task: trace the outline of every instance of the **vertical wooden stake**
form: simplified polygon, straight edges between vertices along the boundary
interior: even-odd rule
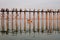
[[[46,29],[48,32],[49,28],[49,9],[47,9],[46,14]]]
[[[13,31],[13,14],[14,8],[12,11],[12,33]]]
[[[57,21],[58,19],[58,24],[57,28],[58,26],[58,31],[60,31],[60,23],[59,25],[60,19],[59,17],[60,13],[60,9],[58,9],[58,16]]]
[[[39,9],[37,15],[38,13],[38,29],[37,29],[39,33],[40,29],[40,14]]]
[[[44,32],[44,14],[42,9],[42,32]]]
[[[52,32],[53,22],[53,15],[50,9],[49,16],[49,32],[51,33]]]
[[[9,27],[9,22],[8,24],[9,20],[9,11],[10,10],[6,9],[7,15],[6,23],[7,31],[8,33]]]
[[[2,31],[4,31],[4,9],[1,9],[2,13],[1,22],[2,27]]]
[[[48,30],[48,13],[46,11],[46,30]]]
[[[21,21],[22,17],[21,19],[21,13],[22,9],[20,9],[20,32],[22,32],[21,25]]]
[[[57,20],[57,12],[56,14],[56,22],[59,22]],[[56,31],[57,29],[57,23],[56,24]]]
[[[9,28],[8,24],[9,26],[8,22],[8,18],[9,14],[7,11],[7,18],[6,22],[7,32]]]
[[[33,11],[33,32],[35,32],[35,8]]]
[[[2,12],[2,21],[1,19],[2,25],[2,31],[4,31],[4,12]]]
[[[18,13],[16,8],[16,33],[18,30],[18,24],[17,20],[19,19],[17,19]]]
[[[57,31],[58,29],[58,11],[57,13]]]
[[[25,13],[26,9],[25,8],[24,15],[24,30],[26,33],[26,11]]]
[[[29,18],[31,21],[31,11],[30,13],[31,9],[29,9]],[[31,23],[29,23],[29,33],[31,30]]]
[[[57,25],[57,13],[55,12],[53,12],[53,30],[56,31]]]

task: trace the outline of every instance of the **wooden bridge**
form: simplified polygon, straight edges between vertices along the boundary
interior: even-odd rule
[[[58,21],[60,22],[59,20],[60,20],[59,15],[60,14],[60,9],[57,10],[47,9],[47,10],[44,10],[42,9],[42,10],[38,9],[37,11],[34,9],[33,10],[30,9],[29,10],[25,9],[25,10],[20,9],[20,10],[14,9],[14,8],[12,10],[9,10],[8,8],[4,9],[2,8],[2,9],[0,9],[0,13],[1,15],[0,16],[1,17],[1,28],[2,30],[1,30],[2,32],[8,32],[10,29],[9,29],[9,21],[10,19],[9,19],[9,16],[10,14],[9,13],[11,13],[13,15],[11,16],[12,18],[11,19],[12,19],[12,23],[11,24],[12,24],[12,28],[11,29],[12,29],[12,33],[14,31],[13,20],[14,20],[14,18],[13,18],[14,14],[13,13],[16,13],[15,19],[16,19],[15,23],[16,22],[16,30],[15,30],[17,32],[18,31],[18,23],[17,20],[18,20],[18,13],[21,13],[19,14],[20,16],[19,16],[19,20],[20,20],[20,32],[22,32],[22,29],[21,28],[22,28],[21,22],[22,23],[22,11],[24,13],[24,16],[23,17],[24,17],[24,24],[23,25],[24,25],[24,31],[26,31],[26,27],[28,27],[26,25],[27,22],[26,22],[26,14],[28,12],[29,16],[28,17],[30,18],[27,20],[29,25],[29,33],[31,31],[31,27],[33,27],[32,31],[33,30],[33,32],[35,32],[35,24],[36,22],[35,22],[36,20],[35,20],[36,19],[35,16],[36,14],[35,13],[37,13],[37,20],[39,21],[37,22],[37,30],[39,32],[41,31],[41,32],[44,32],[44,30],[50,31],[49,32],[52,32],[53,30],[57,31],[58,30],[60,31],[60,26],[59,24]],[[6,23],[5,24],[6,24],[6,31],[4,26],[4,19],[6,19]],[[31,19],[31,13],[33,13],[33,18]],[[56,24],[54,25],[54,20],[56,20]],[[6,12],[6,18],[4,18],[4,16]],[[33,22],[33,26],[31,26],[31,23]],[[56,14],[56,16],[54,16]],[[45,22],[44,22],[45,19]],[[44,18],[44,17],[46,17]],[[55,17],[57,17],[55,18]],[[41,20],[43,20],[41,21]],[[41,26],[40,26],[41,25]],[[45,26],[45,27],[44,27]],[[45,29],[44,29],[45,28]]]

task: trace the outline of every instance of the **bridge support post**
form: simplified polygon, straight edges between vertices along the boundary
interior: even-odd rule
[[[40,14],[39,9],[37,13],[38,15],[38,28],[37,29],[39,33],[40,30]]]
[[[33,11],[33,32],[35,32],[35,8]]]

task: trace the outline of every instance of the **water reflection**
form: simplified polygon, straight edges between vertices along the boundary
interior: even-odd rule
[[[16,34],[21,33],[19,34],[26,33],[24,34],[28,33],[31,34],[32,32],[33,31],[26,32],[28,31],[23,32],[22,30],[22,32],[18,32],[14,31],[12,32],[6,31],[2,31],[0,32],[2,35],[5,34],[7,35],[11,33],[12,34]],[[49,34],[47,33],[51,34],[51,33],[53,34],[56,33],[54,34],[59,33],[60,35],[60,31],[52,31],[54,32],[48,31],[50,32],[44,31],[46,32],[40,31],[42,32],[37,31],[32,33],[39,33],[37,34],[42,33],[44,33]]]

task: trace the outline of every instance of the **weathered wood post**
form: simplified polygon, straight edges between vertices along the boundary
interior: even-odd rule
[[[47,27],[48,21],[47,23],[48,19],[48,11],[46,11],[46,30],[48,30],[48,25]]]
[[[33,32],[35,32],[35,8],[33,11]]]
[[[18,21],[17,15],[18,17],[18,12],[16,8],[16,33],[18,30],[18,24],[17,19]]]
[[[60,13],[60,9],[58,9],[58,14],[57,12],[58,16],[58,19],[57,17],[58,23],[57,28],[58,26],[58,31],[60,31],[60,26],[59,21],[60,23],[60,16],[59,18]]]
[[[26,33],[26,8],[24,11],[24,30]]]
[[[56,30],[58,30],[58,10],[56,13],[56,22],[57,20],[56,27],[57,27]]]
[[[40,29],[40,14],[39,10],[40,10],[39,8],[37,13],[38,15],[38,26],[37,30],[39,33]]]
[[[58,29],[58,17],[59,9],[57,12],[57,31]]]
[[[31,21],[31,11],[30,13],[31,9],[29,9],[29,18]],[[31,23],[29,23],[29,33],[31,30]]]
[[[49,12],[49,32],[51,33],[52,32],[53,22],[53,14],[51,9]]]
[[[57,25],[57,15],[56,11],[57,10],[53,11],[53,30],[56,31]]]
[[[43,9],[41,10],[42,16],[42,25],[41,30],[42,28],[41,32],[44,32],[44,10]]]
[[[12,10],[12,33],[13,31],[13,17],[14,7]]]
[[[6,9],[7,15],[6,23],[7,31],[9,30],[9,9]]]
[[[46,14],[46,29],[48,32],[49,26],[49,9],[47,9]]]
[[[20,9],[20,32],[22,32],[21,25],[22,27],[21,23],[21,19],[22,21],[21,15],[22,9]]]
[[[4,11],[6,11],[2,8],[1,10],[2,14],[1,21],[2,31],[6,31],[4,29]]]

